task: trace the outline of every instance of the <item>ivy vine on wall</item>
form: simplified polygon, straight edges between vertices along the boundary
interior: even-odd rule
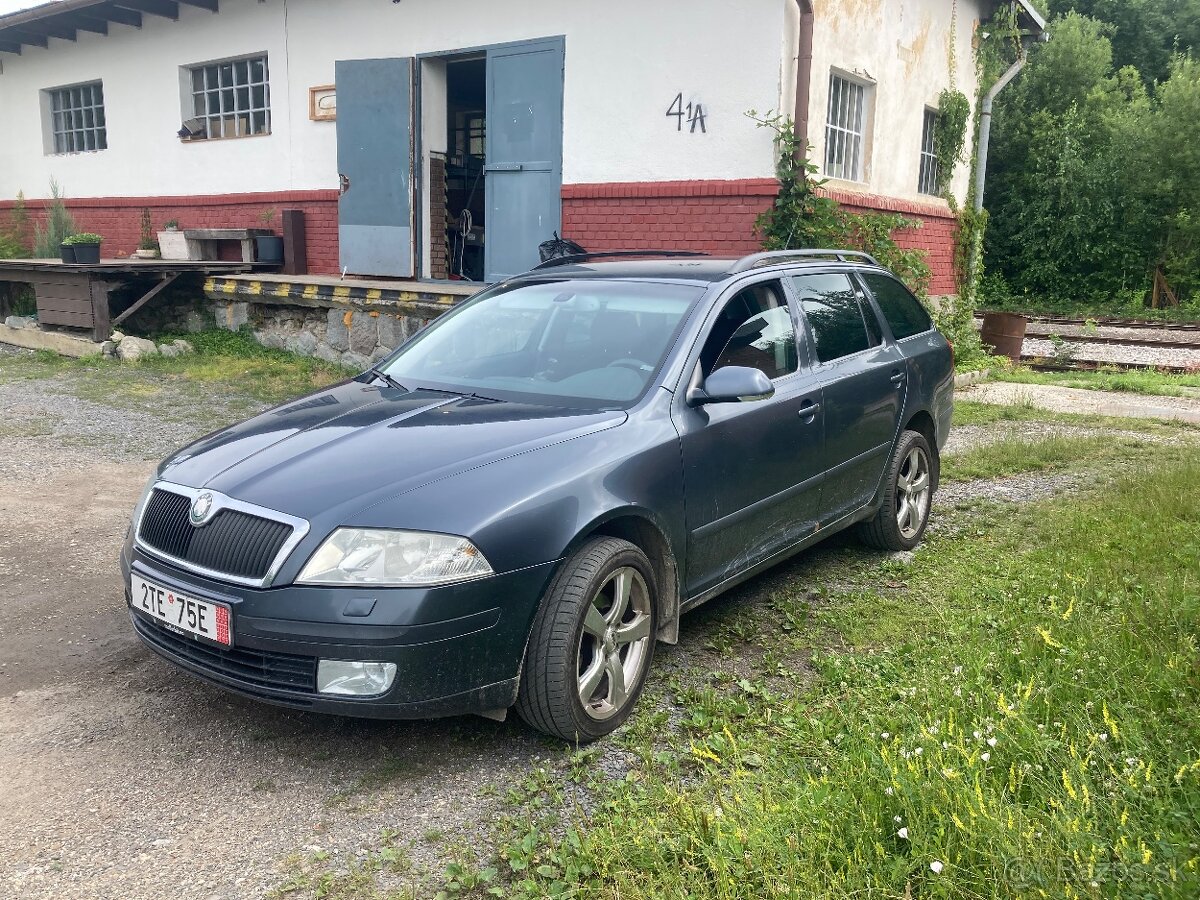
[[[949,88],[942,91],[939,97],[938,113],[934,130],[934,148],[938,163],[936,185],[939,194],[946,195],[957,164],[965,161],[964,150],[966,143],[968,125],[971,117],[971,104],[966,95],[955,89]]]

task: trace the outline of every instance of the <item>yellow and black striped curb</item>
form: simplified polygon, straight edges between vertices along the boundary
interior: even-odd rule
[[[211,300],[323,307],[346,307],[395,312],[399,314],[422,314],[426,317],[438,316],[467,298],[459,294],[440,293],[435,284],[427,291],[415,291],[408,289],[373,288],[332,283],[327,284],[295,283],[212,276],[205,279],[204,294]]]

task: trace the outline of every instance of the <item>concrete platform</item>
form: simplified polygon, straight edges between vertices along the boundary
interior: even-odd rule
[[[0,323],[0,342],[32,350],[47,350],[71,357],[83,357],[101,354],[102,344],[80,337],[57,331],[45,331],[38,328],[14,328]]]

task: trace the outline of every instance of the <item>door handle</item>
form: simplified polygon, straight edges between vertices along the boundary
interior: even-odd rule
[[[905,372],[897,371],[891,375],[890,379],[893,384],[898,387],[905,381],[907,376]]]
[[[821,404],[817,403],[807,402],[802,405],[797,414],[803,419],[812,419],[821,410]]]

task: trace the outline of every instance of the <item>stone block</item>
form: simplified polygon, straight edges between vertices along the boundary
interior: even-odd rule
[[[284,337],[278,333],[273,331],[260,330],[253,333],[256,341],[265,347],[272,349],[284,349]]]
[[[369,359],[365,356],[352,352],[346,352],[341,355],[341,363],[346,366],[359,371],[365,371],[370,365]]]
[[[347,319],[350,315],[349,311],[339,308],[330,308],[327,314],[326,343],[334,350],[344,352],[350,349],[350,336]]]
[[[318,343],[316,337],[307,331],[300,331],[286,340],[284,345],[286,349],[294,353],[307,356],[311,356],[316,349]]]
[[[338,364],[342,364],[342,353],[335,350],[326,344],[320,344],[313,353],[314,357],[329,363]]]
[[[117,354],[123,361],[133,361],[148,355],[155,355],[160,351],[153,341],[146,339],[130,336],[125,336],[117,346]]]
[[[404,318],[388,315],[379,315],[378,320],[378,343],[380,347],[390,350],[394,349],[402,344],[407,336]]]
[[[218,324],[226,330],[237,331],[250,322],[250,307],[248,302],[234,302],[225,306],[218,318]]]
[[[378,345],[378,317],[365,312],[355,311],[352,316],[349,338],[350,350],[365,357],[373,353]]]

